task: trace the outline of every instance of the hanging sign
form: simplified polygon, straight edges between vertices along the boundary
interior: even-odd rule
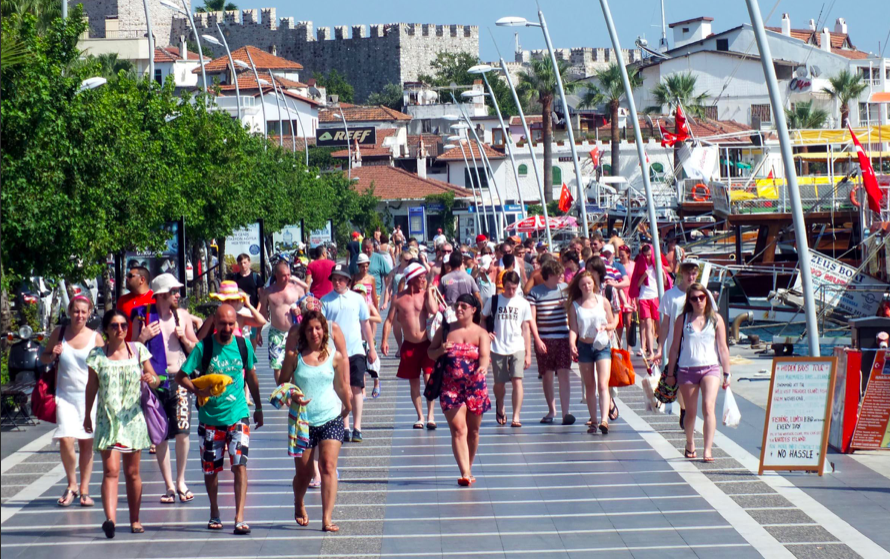
[[[350,127],[347,134],[346,130],[339,128],[325,128],[316,130],[316,143],[318,147],[322,147],[345,146],[356,141],[361,145],[376,145],[376,129],[373,127]]]
[[[822,476],[827,445],[837,363],[837,358],[833,357],[774,358],[759,467],[759,475],[766,470],[796,470],[815,471]]]
[[[309,235],[309,248],[311,249],[321,245],[329,244],[333,242],[333,228],[332,221],[328,220],[325,228],[317,230],[311,231]]]
[[[878,351],[870,373],[869,379],[850,446],[856,449],[890,449],[890,362],[887,351]]]

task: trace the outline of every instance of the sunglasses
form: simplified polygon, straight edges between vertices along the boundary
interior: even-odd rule
[[[109,328],[113,330],[125,331],[128,329],[128,325],[125,323],[110,323]]]
[[[702,294],[703,295],[694,296],[690,296],[689,299],[694,302],[698,302],[699,303],[705,301],[707,297],[706,295]]]
[[[470,310],[475,310],[475,307],[466,303],[459,303],[456,305],[456,309],[459,310],[465,311]]]
[[[138,274],[130,273],[125,276],[129,279],[130,279],[134,278],[138,276]]]

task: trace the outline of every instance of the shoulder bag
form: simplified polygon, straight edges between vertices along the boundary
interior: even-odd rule
[[[161,444],[166,439],[168,431],[168,419],[156,396],[147,383],[141,381],[141,405],[148,431],[151,443],[155,445]],[[142,366],[137,352],[136,358],[140,369],[140,376],[141,378]],[[127,346],[128,353],[132,356],[131,344],[128,341]]]
[[[668,366],[663,370],[654,393],[655,398],[659,401],[666,404],[676,401],[679,384],[677,376],[676,377],[680,354],[682,354],[684,334],[686,322],[686,317],[684,313],[684,317],[680,333],[679,347],[677,361],[673,367],[674,383],[672,386],[668,383]]]
[[[31,395],[31,414],[39,420],[51,423],[56,423],[56,403],[55,399],[56,389],[56,380],[58,369],[58,356],[49,367],[40,373]],[[58,343],[63,343],[66,328],[63,324],[60,328]]]

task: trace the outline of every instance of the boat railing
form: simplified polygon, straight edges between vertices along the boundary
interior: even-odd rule
[[[709,183],[711,197],[714,202],[714,211],[720,215],[788,212],[790,206],[784,179],[774,179],[766,178],[754,179],[746,178],[723,182],[713,181]],[[804,212],[851,210],[855,208],[851,195],[855,187],[854,183],[843,178],[823,176],[798,177],[798,185]]]

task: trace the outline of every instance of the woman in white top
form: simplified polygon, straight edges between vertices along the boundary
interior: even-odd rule
[[[586,400],[591,420],[588,433],[597,433],[596,416],[597,398],[593,397],[598,391],[601,411],[599,429],[604,435],[609,433],[609,410],[610,406],[609,381],[611,365],[611,352],[610,333],[617,328],[617,316],[613,314],[611,305],[601,294],[600,286],[605,273],[605,269],[601,261],[599,267],[593,266],[592,271],[584,270],[575,275],[568,289],[568,297],[567,306],[570,332],[569,339],[572,357],[578,360],[582,379],[588,396]]]
[[[62,496],[57,502],[59,506],[68,507],[79,496],[80,505],[86,507],[94,506],[94,502],[89,493],[89,483],[93,465],[93,435],[84,430],[83,425],[86,414],[86,387],[89,375],[86,360],[93,348],[104,346],[103,339],[97,332],[86,327],[94,304],[87,296],[79,295],[71,299],[68,308],[70,323],[64,329],[64,336],[61,327],[57,327],[52,333],[40,358],[44,364],[49,364],[58,359],[55,394],[57,427],[52,439],[59,442],[61,458],[66,473],[68,484]],[[78,493],[77,475],[78,457],[75,452],[75,440],[79,449],[79,467],[81,475],[80,490]],[[95,421],[96,411],[94,405],[88,413]]]
[[[700,390],[702,395],[702,412],[704,423],[704,446],[703,461],[713,462],[711,450],[716,426],[715,406],[718,389],[721,383],[720,377],[721,365],[723,372],[722,386],[726,390],[730,385],[730,358],[726,337],[726,328],[722,317],[715,312],[711,300],[704,286],[696,282],[688,287],[683,313],[676,319],[668,367],[668,383],[677,382],[686,407],[686,417],[694,420],[685,422],[686,443],[685,458],[697,458],[694,443],[695,421]]]

